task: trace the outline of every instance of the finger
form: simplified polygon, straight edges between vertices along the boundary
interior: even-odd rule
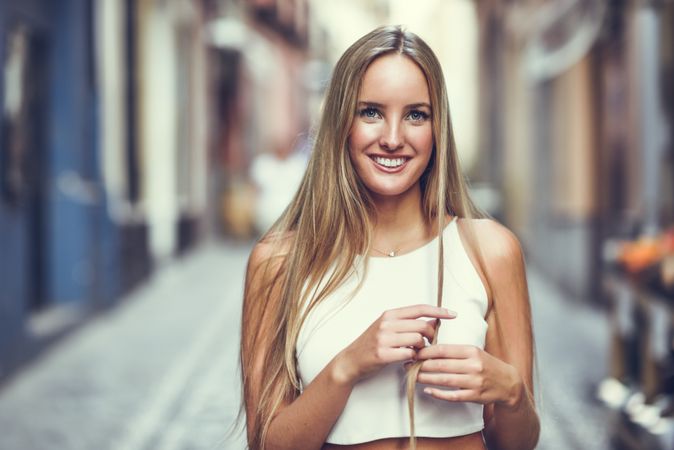
[[[481,403],[480,400],[479,395],[476,391],[469,389],[449,390],[428,387],[424,388],[424,392],[432,397],[448,401],[457,402],[470,402]]]
[[[420,372],[417,377],[417,381],[420,383],[444,387],[451,387],[463,389],[478,389],[478,380],[474,377],[466,374],[444,373],[438,373]]]
[[[438,328],[440,321],[440,319],[432,319],[430,320],[425,320],[427,326],[431,331],[430,336],[426,335],[427,339],[428,338],[429,342],[432,341]]]
[[[436,359],[432,360],[424,360],[419,371],[430,373],[444,373],[467,374],[473,373],[475,372],[473,363],[469,360],[465,359]],[[420,360],[419,355],[423,349],[421,349],[417,354],[417,360]]]
[[[435,327],[434,327],[436,319],[428,321],[413,319],[409,320],[397,320],[387,321],[382,323],[382,328],[394,332],[413,332],[420,333],[430,340],[432,340],[435,333]]]
[[[406,347],[400,347],[398,348],[389,348],[381,350],[381,357],[383,361],[390,362],[407,361],[415,358],[416,350],[412,348]]]
[[[444,344],[438,344],[426,347],[423,351],[418,354],[418,359],[433,359],[442,358],[465,359],[479,357],[481,349],[475,346],[466,345]]]
[[[389,310],[383,313],[383,317],[390,320],[407,319],[417,319],[421,317],[430,317],[444,319],[452,319],[456,317],[456,312],[443,308],[427,304],[418,304]]]
[[[390,336],[390,345],[393,347],[414,347],[420,349],[426,346],[426,342],[424,340],[424,336],[420,333],[397,333]]]

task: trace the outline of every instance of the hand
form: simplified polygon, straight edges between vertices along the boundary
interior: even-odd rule
[[[483,404],[497,403],[513,407],[518,405],[523,395],[524,389],[523,381],[515,368],[475,346],[439,344],[423,348],[417,354],[417,360],[425,360],[422,364],[417,378],[418,382],[437,386],[441,388],[428,387],[424,389],[426,393],[436,398],[449,401],[464,402],[473,402]],[[447,390],[443,388],[456,388],[456,390]]]
[[[336,356],[342,380],[354,384],[358,381],[374,373],[390,363],[415,359],[417,354],[417,350],[424,348],[426,344],[424,338],[431,342],[435,333],[434,322],[438,319],[452,319],[456,317],[456,313],[431,305],[423,304],[394,309],[386,311],[361,334],[357,339]],[[437,318],[430,321],[418,319],[422,317]]]

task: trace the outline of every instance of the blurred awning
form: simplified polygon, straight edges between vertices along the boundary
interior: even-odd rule
[[[587,1],[581,0],[561,0],[553,2],[547,2],[533,10],[513,9],[508,19],[508,27],[511,33],[524,42],[524,70],[531,81],[537,82],[556,77],[577,63],[588,53],[599,36],[607,6],[606,0]]]

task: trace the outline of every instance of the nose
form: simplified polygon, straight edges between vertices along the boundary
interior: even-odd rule
[[[400,148],[404,145],[404,139],[400,123],[395,122],[387,123],[382,132],[380,139],[380,143],[381,147],[388,151],[394,151]]]

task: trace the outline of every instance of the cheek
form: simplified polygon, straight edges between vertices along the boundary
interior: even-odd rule
[[[376,126],[370,124],[369,126],[365,124],[355,124],[352,128],[349,137],[349,147],[352,152],[362,151],[363,150],[377,140],[377,133]]]
[[[432,131],[430,127],[425,127],[416,129],[409,135],[409,139],[412,144],[418,152],[423,153],[428,153],[429,155],[432,150],[433,144],[433,138]]]

